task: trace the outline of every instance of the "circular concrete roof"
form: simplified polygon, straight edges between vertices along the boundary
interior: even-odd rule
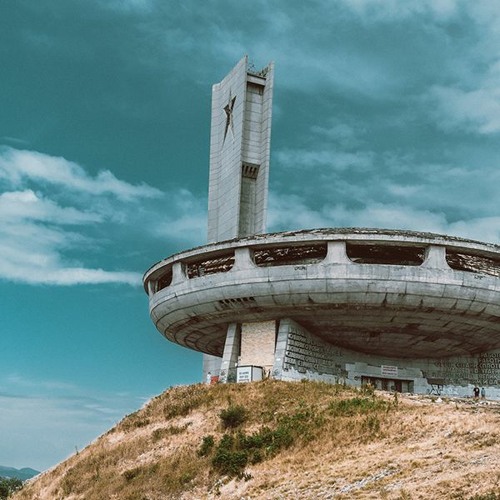
[[[500,347],[500,246],[427,233],[365,229],[319,229],[261,235],[207,245],[174,255],[156,264],[145,274],[144,283],[149,295],[151,317],[158,330],[169,339],[183,346],[221,356],[228,324],[286,318],[292,318],[312,333],[335,345],[361,352],[400,358],[442,357],[478,353]]]

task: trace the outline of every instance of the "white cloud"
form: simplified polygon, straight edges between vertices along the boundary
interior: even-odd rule
[[[21,186],[25,181],[30,180],[47,185],[53,185],[63,187],[72,191],[88,193],[92,195],[111,194],[119,198],[127,200],[155,197],[159,197],[162,193],[155,188],[144,184],[138,185],[133,185],[118,179],[108,170],[100,171],[94,179],[79,165],[60,157],[55,157],[34,151],[19,150],[7,147],[0,150],[0,178],[14,186]]]
[[[306,202],[297,196],[278,196],[274,195],[270,197],[269,220],[269,231],[294,230],[304,228],[339,227],[367,227],[383,229],[403,229],[438,233],[494,243],[500,243],[500,216],[488,216],[450,222],[444,213],[430,210],[413,207],[407,204],[367,202],[366,206],[359,208],[350,208],[343,204],[326,205],[318,209],[314,209],[308,206]]]
[[[452,223],[449,227],[450,233],[481,241],[482,241],[500,244],[500,216],[493,216],[487,217],[476,218],[464,221],[463,220]]]
[[[284,230],[290,230],[306,228],[316,228],[327,227],[331,225],[332,221],[328,216],[309,207],[303,199],[295,195],[279,195],[271,193],[269,199],[268,222],[268,230],[272,232]]]
[[[341,205],[335,206],[325,210],[329,217],[337,224],[341,226],[352,227],[368,227],[394,229],[404,229],[442,233],[446,231],[446,220],[444,214],[436,213],[426,210],[420,210],[406,205],[373,203],[373,202],[360,209],[351,209]]]
[[[171,195],[169,200],[170,204],[170,208],[161,214],[161,218],[152,225],[154,232],[157,237],[180,241],[190,244],[191,246],[200,245],[206,242],[207,228],[207,213],[206,209],[207,203],[205,198],[201,199],[196,197],[187,190],[181,189],[180,191]]]
[[[78,246],[84,247],[90,244],[82,234],[70,232],[58,227],[39,225],[28,220],[17,220],[13,222],[1,223],[0,228],[0,278],[5,280],[21,282],[31,284],[68,285],[108,283],[120,283],[132,285],[140,285],[141,274],[133,272],[107,271],[100,269],[89,269],[78,263],[64,259],[64,251]]]
[[[429,99],[437,104],[437,108],[435,112],[438,122],[443,128],[448,129],[456,127],[481,134],[491,134],[500,132],[500,77],[496,86],[489,86],[468,91],[457,88],[449,87],[435,86],[429,90]]]
[[[311,132],[315,135],[333,142],[334,144],[338,144],[345,147],[350,147],[358,145],[360,141],[357,136],[364,132],[363,128],[359,126],[355,128],[338,120],[331,120],[330,126],[326,126],[315,125],[311,127]]]
[[[0,151],[0,185],[17,188],[0,193],[0,279],[31,284],[64,285],[118,283],[136,286],[141,283],[141,273],[122,270],[107,270],[85,265],[85,252],[90,248],[97,251],[101,243],[90,234],[96,226],[107,224],[122,225],[133,224],[137,210],[137,201],[160,197],[160,191],[144,184],[135,186],[118,179],[111,172],[103,171],[93,178],[80,166],[67,160],[31,151],[20,151],[10,148],[5,148]],[[78,258],[68,258],[69,253],[77,254]]]
[[[13,221],[20,220],[26,220],[52,222],[60,224],[83,224],[93,222],[100,222],[104,219],[102,215],[88,211],[80,211],[73,207],[60,207],[54,201],[47,199],[31,190],[25,190],[23,191],[5,192],[0,194],[0,221],[4,224],[12,224]]]
[[[117,11],[122,11],[126,13],[132,12],[133,13],[147,13],[151,12],[154,6],[154,0],[108,0],[105,2],[99,2],[99,6],[101,7],[113,9]]]

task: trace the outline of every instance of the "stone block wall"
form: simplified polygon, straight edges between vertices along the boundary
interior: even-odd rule
[[[263,367],[266,371],[270,371],[273,366],[275,355],[276,321],[265,321],[267,322],[246,323],[241,325],[241,352],[238,364],[240,366],[250,365]]]

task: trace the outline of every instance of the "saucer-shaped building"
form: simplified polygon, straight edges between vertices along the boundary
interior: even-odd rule
[[[476,385],[485,388],[488,397],[500,398],[500,246],[458,238],[421,232],[356,228],[318,229],[265,234],[269,169],[273,64],[258,72],[249,69],[246,56],[213,90],[208,223],[208,244],[173,255],[152,266],[144,275],[144,285],[149,297],[150,316],[157,329],[169,340],[204,353],[204,374],[224,382],[236,379],[239,370],[251,379],[255,367],[265,376],[287,380],[314,379],[356,385],[371,383],[378,388],[408,392],[469,396]]]

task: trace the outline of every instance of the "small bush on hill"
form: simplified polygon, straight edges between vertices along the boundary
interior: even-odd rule
[[[359,414],[365,414],[380,411],[387,411],[389,407],[388,403],[382,400],[355,397],[350,399],[344,399],[332,401],[329,405],[330,412],[335,416],[353,416]]]
[[[223,425],[224,429],[232,428],[236,428],[243,424],[247,418],[247,413],[246,409],[242,406],[238,405],[231,405],[226,409],[221,411],[219,415]]]
[[[241,430],[234,434],[224,434],[216,447],[212,436],[205,436],[198,451],[198,456],[206,456],[213,451],[212,466],[222,475],[245,477],[244,470],[248,463],[255,464],[274,456],[280,451],[291,446],[298,439],[307,440],[309,435],[309,429],[316,420],[315,413],[312,409],[307,407],[302,403],[297,412],[291,415],[283,415],[279,417],[275,429],[265,426],[252,434],[247,434]],[[248,414],[243,406],[230,406],[227,410],[223,410],[220,415],[224,427],[233,429],[240,426],[246,419]]]
[[[206,456],[212,451],[214,444],[214,439],[212,435],[208,435],[203,437],[201,446],[198,450],[197,454],[202,457]]]

